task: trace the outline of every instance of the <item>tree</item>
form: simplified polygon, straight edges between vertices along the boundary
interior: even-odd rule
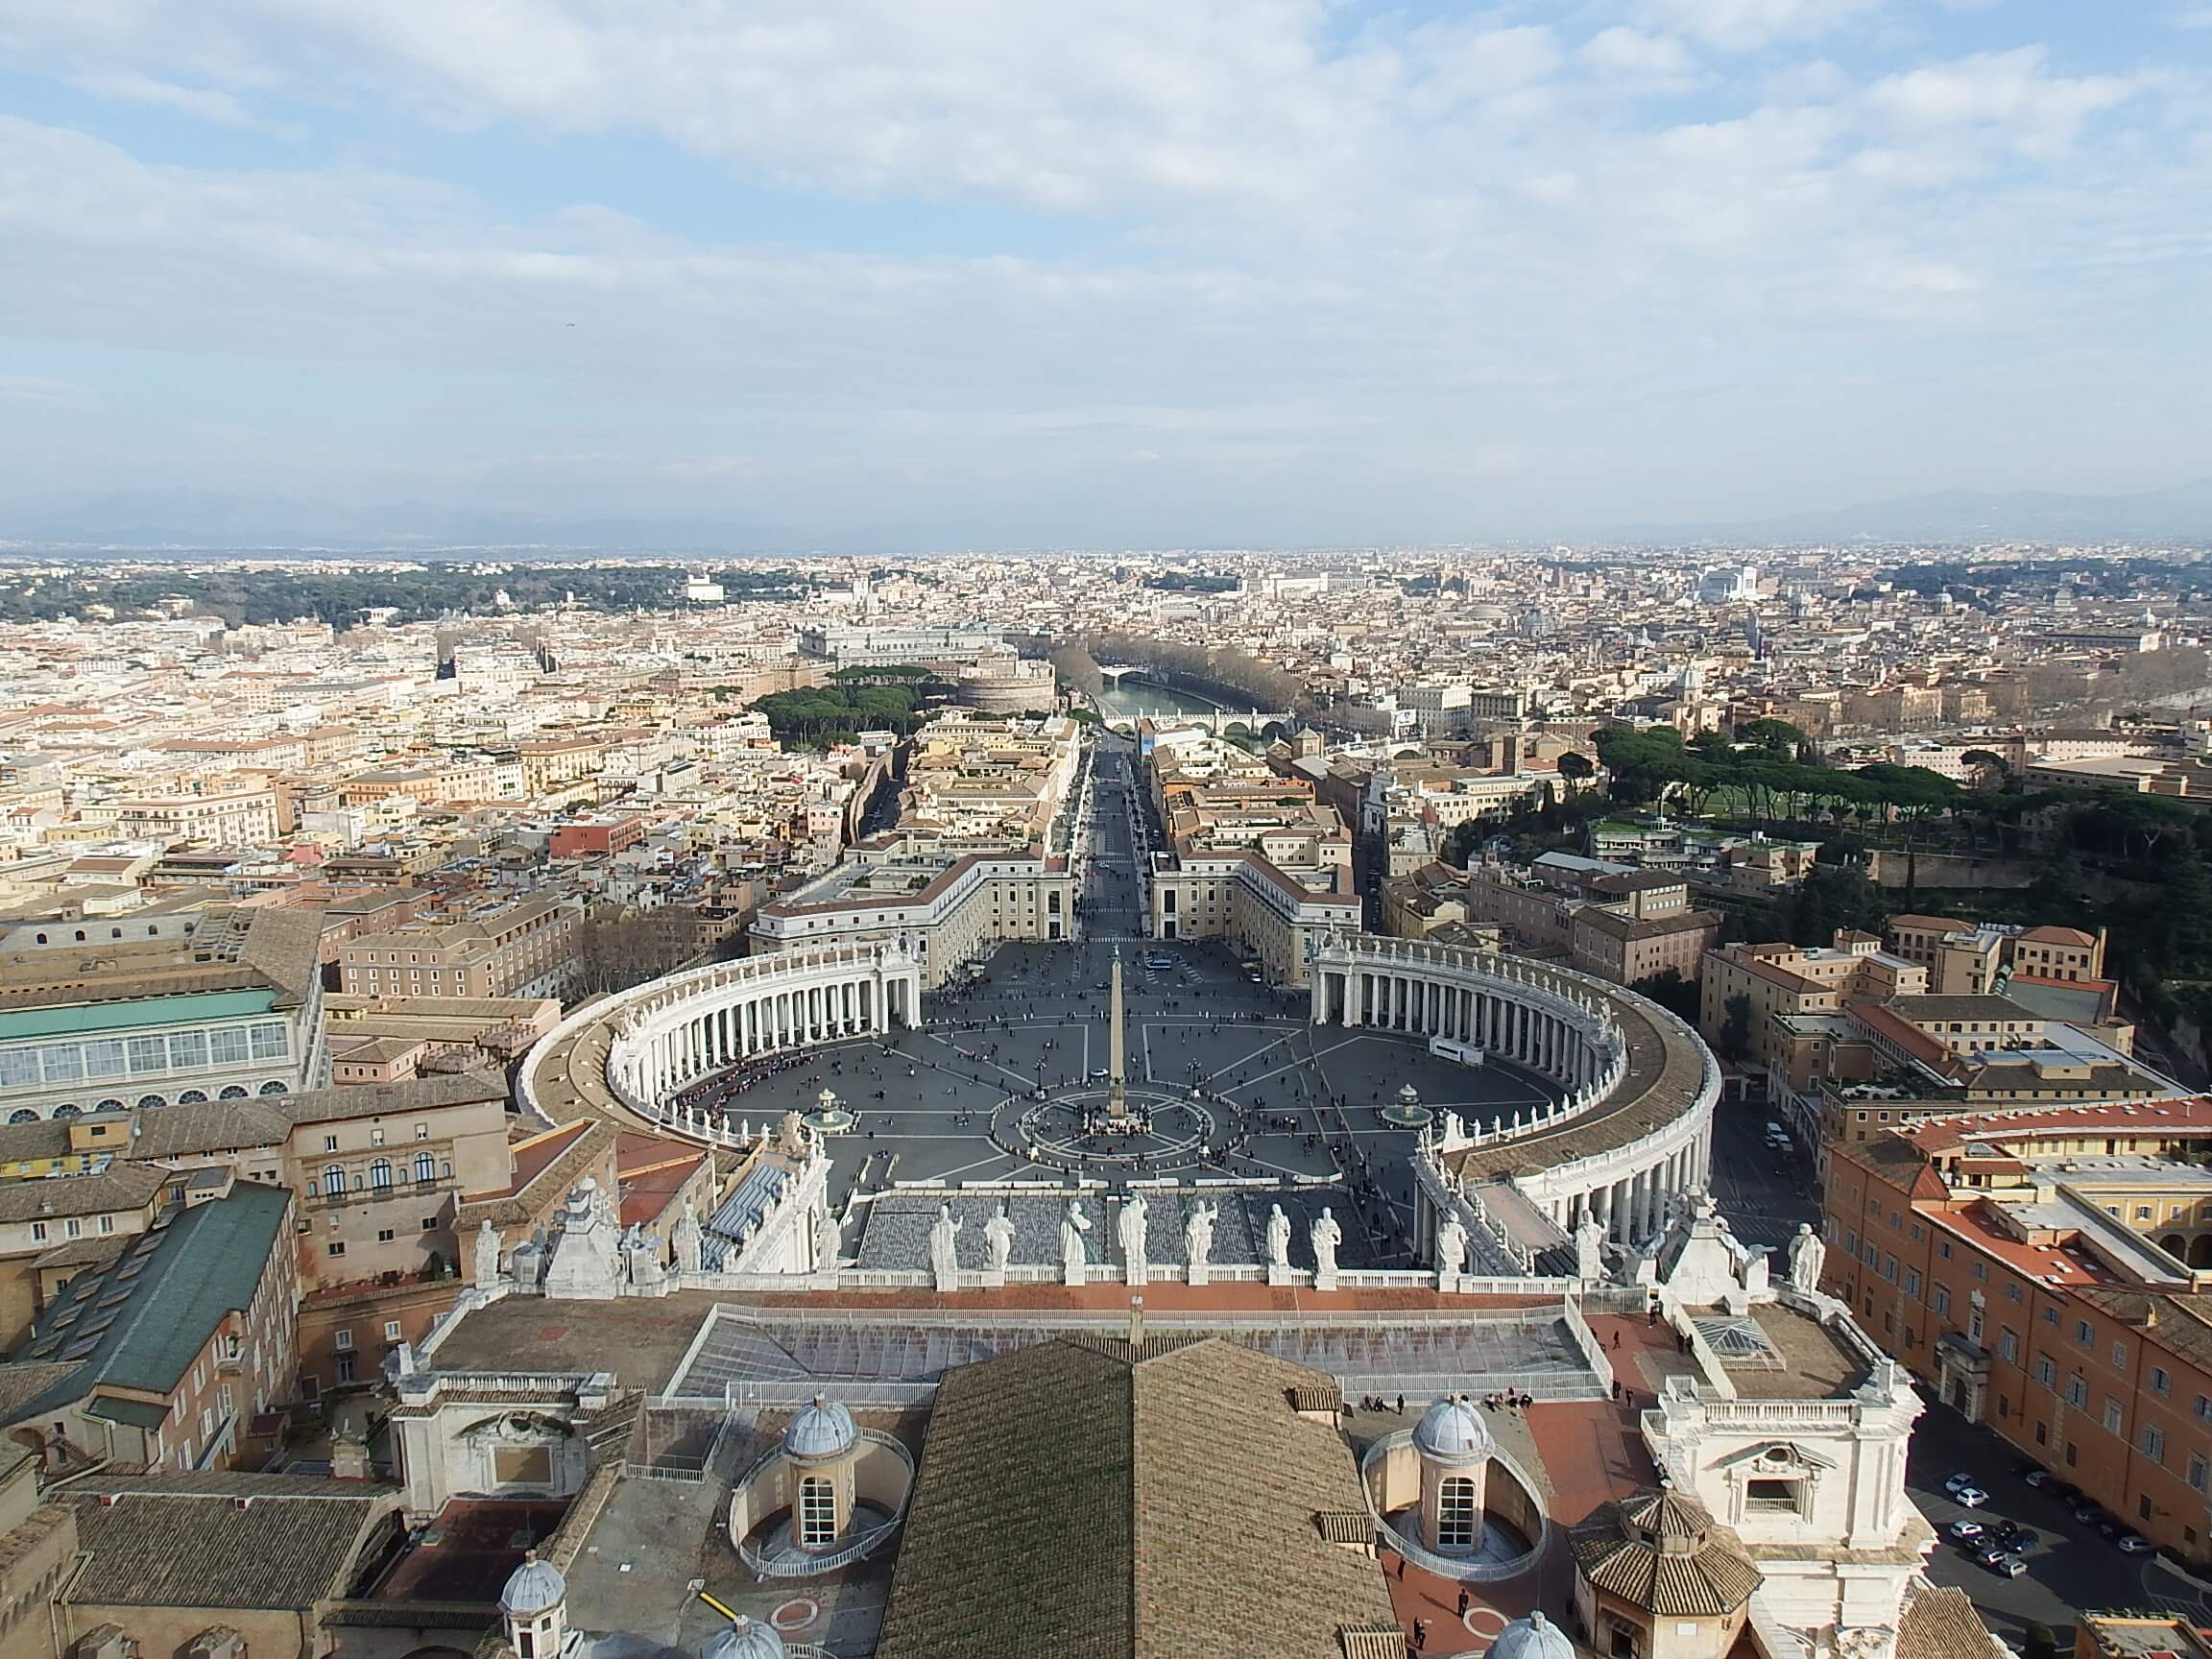
[[[1887,897],[1856,866],[1816,866],[1791,897],[1790,907],[1790,937],[1802,946],[1826,946],[1839,929],[1879,934],[1887,923]]]
[[[1687,1022],[1695,1022],[1698,1015],[1699,996],[1697,983],[1685,978],[1678,968],[1669,968],[1635,982],[1631,988]]]
[[[1755,745],[1779,759],[1797,759],[1810,746],[1810,738],[1802,729],[1791,722],[1777,718],[1762,717],[1745,722],[1736,728],[1735,736],[1738,743]]]
[[[570,932],[571,994],[577,998],[624,990],[673,971],[696,953],[689,927],[646,911],[588,917],[577,923]]]
[[[1578,753],[1570,752],[1559,756],[1556,766],[1560,777],[1568,783],[1570,796],[1578,792],[1581,785],[1595,776],[1596,766],[1590,758]]]
[[[1960,760],[1973,776],[1977,788],[1997,789],[2010,777],[2011,769],[2008,762],[2002,757],[1988,750],[1978,749],[1965,752]]]
[[[1741,1060],[1748,1048],[1753,1005],[1747,993],[1738,993],[1728,998],[1724,1004],[1724,1020],[1716,1041],[1716,1046],[1721,1057],[1732,1062]]]

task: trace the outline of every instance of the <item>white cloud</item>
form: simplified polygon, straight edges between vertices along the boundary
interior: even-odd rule
[[[2123,103],[2138,89],[2135,82],[2109,75],[2071,78],[2047,74],[2048,51],[2032,44],[2002,53],[1983,54],[1884,77],[1867,87],[1864,104],[1874,116],[1906,131],[1984,128],[1995,131],[2023,152],[2047,155],[2066,148],[2085,118]]]
[[[1583,43],[1575,53],[1576,61],[1599,73],[1633,77],[1678,78],[1692,73],[1694,62],[1678,38],[1617,24],[1599,33]]]
[[[1727,51],[1753,51],[1786,40],[1818,37],[1881,11],[1884,0],[1647,0],[1646,12],[1661,26],[1683,33]]]
[[[247,130],[274,132],[276,128],[252,114],[230,92],[186,86],[131,70],[110,70],[71,76],[70,84],[92,96],[169,108],[211,124]]]

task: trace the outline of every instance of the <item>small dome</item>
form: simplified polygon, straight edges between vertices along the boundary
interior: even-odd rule
[[[782,1638],[770,1624],[739,1615],[709,1641],[701,1650],[701,1659],[783,1659],[788,1650]]]
[[[1537,1610],[1525,1618],[1508,1622],[1490,1645],[1486,1659],[1576,1659],[1574,1645],[1565,1632]]]
[[[785,1455],[805,1460],[819,1460],[839,1456],[853,1449],[859,1435],[848,1408],[819,1395],[795,1414],[783,1433],[782,1446]]]
[[[523,1618],[535,1617],[558,1607],[565,1600],[565,1576],[552,1565],[538,1558],[534,1551],[528,1553],[507,1580],[498,1599],[503,1613]]]
[[[1480,1461],[1489,1457],[1494,1450],[1492,1437],[1476,1406],[1465,1396],[1448,1396],[1430,1406],[1414,1431],[1414,1446],[1425,1456],[1454,1463]]]

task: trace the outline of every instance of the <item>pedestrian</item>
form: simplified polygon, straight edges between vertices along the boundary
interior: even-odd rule
[[[1428,1630],[1427,1620],[1415,1619],[1413,1629],[1413,1646],[1416,1651],[1424,1650]]]
[[[1464,1622],[1471,1600],[1471,1594],[1466,1588],[1461,1588],[1458,1593],[1457,1599],[1457,1616]]]
[[[1401,1393],[1396,1398],[1396,1409],[1399,1415],[1404,1415],[1406,1408],[1405,1396]]]
[[[1618,1329],[1611,1334],[1611,1350],[1618,1351],[1621,1345],[1621,1334]]]

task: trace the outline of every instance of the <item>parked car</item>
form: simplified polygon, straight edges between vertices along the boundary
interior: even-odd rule
[[[2079,1523],[2088,1526],[2095,1526],[2102,1520],[2104,1512],[2099,1505],[2092,1502],[2083,1501],[2076,1503],[2072,1510],[2073,1518]]]
[[[1986,1530],[1983,1524],[1970,1518],[1960,1518],[1949,1523],[1946,1528],[1947,1535],[1954,1540],[1960,1542],[1977,1541],[1983,1538]]]
[[[2007,1578],[2020,1577],[2027,1570],[2026,1565],[2017,1555],[2002,1554],[1984,1564],[1990,1570]]]
[[[2031,1528],[2008,1521],[1997,1523],[1993,1527],[1990,1535],[2002,1549],[2015,1552],[2025,1552],[2038,1542],[2037,1534]]]
[[[2058,1479],[2052,1472],[2037,1465],[2029,1465],[2021,1470],[2021,1477],[2026,1483],[2033,1488],[2048,1490],[2059,1484]]]
[[[2154,1552],[2156,1547],[2139,1535],[2129,1531],[2122,1531],[2113,1540],[2121,1551],[2132,1554],[2145,1554]]]
[[[1964,1485],[1950,1494],[1954,1501],[1965,1508],[1979,1508],[1988,1502],[1988,1495],[1980,1488],[1972,1485]]]
[[[1973,1478],[1961,1472],[1953,1474],[1945,1478],[1942,1483],[1942,1490],[1947,1494],[1951,1494],[1962,1487],[1973,1484]]]

